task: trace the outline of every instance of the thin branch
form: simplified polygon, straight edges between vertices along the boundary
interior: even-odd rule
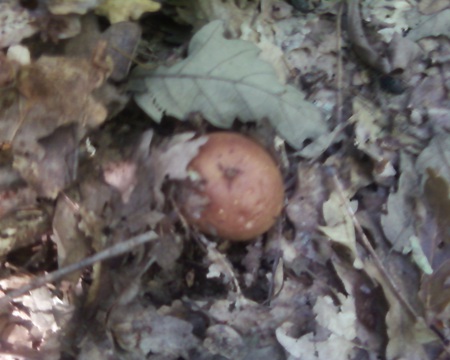
[[[336,173],[336,171],[333,167],[329,167],[328,172],[332,179],[335,187],[341,199],[346,205],[346,210],[351,217],[354,226],[361,239],[362,244],[372,257],[378,270],[388,286],[396,298],[403,307],[406,313],[415,320],[419,319],[421,317],[414,309],[401,292],[384,266],[378,255],[372,246],[363,229],[356,217],[345,194],[343,186]],[[444,335],[436,328],[427,324],[429,330],[436,334],[443,346],[443,349],[446,355],[450,354],[450,350],[447,346],[447,342]]]
[[[99,252],[76,263],[67,266],[45,275],[36,278],[32,280],[27,284],[17,289],[12,291],[0,298],[0,309],[15,298],[19,297],[34,289],[38,288],[46,284],[55,282],[72,273],[90,266],[96,263],[128,252],[132,249],[136,247],[155,240],[159,237],[154,231],[149,231],[125,241],[117,244]]]
[[[344,5],[344,1],[340,2],[337,17],[336,29],[337,35],[337,45],[336,43],[337,49],[337,71],[336,82],[337,86],[336,109],[336,123],[341,125],[342,120],[343,94],[342,96],[343,82],[343,72],[342,49],[342,20]]]
[[[329,172],[333,181],[334,185],[341,200],[345,205],[346,210],[351,218],[354,226],[361,239],[362,244],[372,257],[375,263],[375,264],[396,298],[401,303],[408,314],[414,319],[420,318],[419,316],[406,299],[404,298],[396,284],[395,284],[382,263],[382,262],[378,255],[375,251],[356,217],[352,209],[342,184],[338,177],[334,168],[329,167]]]

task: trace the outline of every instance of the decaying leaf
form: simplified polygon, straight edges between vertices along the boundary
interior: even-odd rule
[[[66,325],[70,318],[69,314],[73,311],[73,307],[65,300],[59,300],[56,308],[54,303],[55,299],[50,289],[46,287],[32,290],[28,294],[21,298],[21,301],[8,307],[7,313],[3,312],[0,317],[0,335],[2,339],[2,345],[3,349],[10,349],[14,354],[14,351],[21,352],[21,357],[34,358],[32,342],[37,338],[42,339],[42,344],[41,353],[46,359],[53,360],[60,358],[61,347],[58,338],[58,330],[62,328]],[[29,282],[32,278],[28,275],[22,275],[20,276],[10,276],[6,279],[0,279],[0,295],[12,291]],[[2,350],[2,355],[3,359],[12,358]]]
[[[432,169],[435,174],[441,177],[450,183],[450,137],[445,133],[439,133],[434,136],[427,147],[422,152],[419,156],[416,163],[416,168],[420,174],[425,174],[428,168]]]
[[[413,167],[412,160],[408,155],[404,154],[401,158],[402,172],[399,180],[397,192],[390,194],[387,204],[387,214],[381,215],[381,221],[385,235],[392,244],[395,250],[405,253],[409,253],[412,249],[410,238],[415,235],[414,208],[414,199],[417,194],[417,189],[418,183],[417,175]]]
[[[8,214],[0,216],[0,259],[7,255],[10,251],[31,245],[37,241],[44,233],[49,231],[51,221],[50,216],[45,210],[36,206],[17,209],[8,213]]]
[[[345,200],[336,192],[331,193],[329,198],[323,205],[323,215],[327,225],[318,227],[320,230],[331,239],[336,242],[345,245],[351,252],[354,259],[353,266],[358,269],[362,268],[362,262],[358,254],[356,246],[356,239],[355,230],[352,218],[348,212],[351,206],[352,210],[356,212],[357,202],[349,202]]]
[[[193,0],[187,1],[171,0],[172,4],[177,5],[177,12],[181,20],[193,25],[197,29],[211,21],[219,19],[225,22],[233,37],[235,37],[239,34],[242,23],[246,20],[250,21],[250,20],[254,14],[255,8],[258,4],[256,2],[240,6],[240,4],[233,0],[218,1],[202,0]]]
[[[20,1],[16,0],[9,0],[0,2],[0,12],[2,16],[0,20],[0,31],[1,35],[0,40],[0,48],[2,48],[17,44],[24,38],[26,38],[38,32],[39,28],[35,22],[37,14],[30,11],[21,6]]]
[[[48,0],[47,5],[48,9],[55,15],[64,15],[73,13],[78,14],[85,14],[90,10],[94,9],[102,0]]]
[[[125,2],[120,0],[103,0],[100,4],[96,9],[96,13],[99,15],[107,16],[111,23],[117,23],[123,21],[133,20],[137,20],[141,17],[143,13],[148,12],[154,12],[159,10],[161,6],[159,3],[151,0],[129,0]]]
[[[5,63],[11,65],[13,77],[9,79],[12,85],[5,89],[7,96],[0,109],[0,143],[10,144],[14,158],[14,166],[25,180],[42,196],[53,198],[74,179],[76,172],[78,142],[84,136],[88,129],[98,126],[106,119],[107,111],[104,105],[94,98],[93,91],[103,85],[111,70],[111,65],[105,57],[105,48],[100,44],[94,51],[92,59],[84,58],[80,59],[63,57],[43,56],[28,65],[18,65],[12,61]]]
[[[440,231],[442,242],[449,244],[450,242],[450,196],[449,183],[439,176],[432,170],[428,168],[428,178],[424,185],[424,194],[426,197],[431,210],[435,218]]]
[[[153,71],[140,68],[134,72],[131,87],[136,93],[135,98],[139,105],[156,121],[160,121],[164,114],[173,116],[181,120],[186,119],[190,113],[201,112],[205,118],[214,125],[223,128],[229,128],[237,117],[242,121],[257,121],[268,118],[273,126],[287,142],[296,148],[301,148],[306,139],[314,139],[327,132],[327,127],[321,117],[319,110],[305,100],[303,94],[291,86],[283,86],[278,82],[276,74],[271,66],[258,58],[259,49],[249,42],[238,40],[227,40],[223,35],[223,25],[221,21],[213,21],[194,35],[189,47],[189,56],[183,61],[169,68],[161,67]]]
[[[192,325],[186,321],[177,318],[173,316],[162,316],[154,310],[150,308],[143,308],[136,303],[133,303],[126,306],[116,307],[110,317],[110,330],[112,333],[115,341],[122,350],[135,355],[133,358],[141,358],[146,356],[146,354],[159,354],[168,358],[186,357],[189,349],[194,347],[198,342],[197,338],[192,334]]]
[[[324,329],[319,334],[309,333],[297,338],[289,334],[290,330],[295,326],[290,322],[286,322],[276,329],[276,333],[277,339],[287,352],[292,355],[295,359],[310,360],[328,359],[345,360],[350,358],[354,348],[353,340],[356,336],[355,325],[356,317],[354,301],[353,297],[346,297],[340,294],[339,299],[342,302],[340,307],[333,304],[333,300],[328,296],[318,298],[313,310],[317,315],[316,319],[318,324]]]
[[[297,170],[297,187],[293,196],[289,199],[289,203],[286,210],[290,220],[295,226],[297,231],[313,232],[316,228],[320,219],[320,209],[325,198],[324,179],[323,173],[320,167],[314,165],[312,166],[300,163]]]
[[[391,287],[376,268],[372,262],[366,261],[364,267],[368,274],[374,279],[380,283],[382,287],[387,300],[389,304],[389,310],[386,316],[386,322],[389,341],[386,351],[387,358],[392,359],[402,356],[408,359],[417,360],[423,360],[428,359],[424,349],[423,345],[432,341],[436,340],[436,335],[430,331],[425,323],[423,318],[419,317],[415,318],[399,300],[395,295]]]
[[[217,324],[208,328],[206,334],[207,336],[203,344],[211,353],[215,354],[219,354],[227,358],[234,359],[241,359],[243,358],[242,354],[245,349],[245,345],[244,341],[239,333],[231,327],[226,325]]]
[[[448,282],[450,274],[450,261],[448,260],[440,266],[433,274],[426,276],[422,282],[419,294],[425,307],[428,322],[437,326],[441,321],[444,326],[449,327],[445,325],[450,315],[450,289],[446,285]]]
[[[450,25],[448,19],[450,16],[450,9],[446,9],[428,16],[423,16],[419,25],[410,31],[407,35],[408,38],[414,41],[419,40],[423,38],[429,37],[446,36],[450,36]]]
[[[17,75],[16,84],[18,95],[14,99],[13,103],[1,108],[2,121],[0,125],[0,143],[12,143],[13,151],[25,154],[32,154],[39,157],[43,155],[42,147],[38,144],[38,140],[49,135],[60,126],[77,123],[79,127],[78,140],[83,136],[87,127],[99,126],[105,119],[107,114],[104,106],[95,100],[92,95],[92,91],[102,85],[110,72],[111,68],[106,59],[102,58],[105,48],[98,47],[93,59],[79,59],[60,57],[43,56],[30,65],[21,67]],[[77,96],[67,96],[68,93],[77,93]]]
[[[44,196],[50,198],[55,198],[60,191],[65,188],[75,179],[77,159],[77,151],[78,143],[76,127],[72,125],[62,126],[57,129],[49,136],[39,139],[38,143],[44,151],[42,158],[31,154],[23,154],[17,153],[14,159],[14,168],[20,172],[22,176],[27,182],[40,196]]]
[[[420,11],[424,14],[429,15],[427,14],[432,14],[443,10],[447,8],[450,8],[450,1],[448,0],[421,0],[418,6]]]
[[[155,174],[154,190],[161,204],[163,197],[160,189],[165,179],[178,180],[188,179],[188,175],[187,166],[198,153],[199,149],[207,140],[206,136],[193,139],[195,133],[184,133],[173,137],[171,140],[154,150],[152,156],[152,167]]]

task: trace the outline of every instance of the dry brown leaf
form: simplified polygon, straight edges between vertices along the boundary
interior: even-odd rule
[[[358,202],[354,201],[351,202],[341,197],[342,196],[335,191],[330,194],[329,198],[323,205],[323,215],[326,225],[317,227],[321,231],[333,241],[346,246],[351,251],[353,259],[353,266],[358,269],[362,268],[363,264],[357,250],[355,229],[351,215],[349,213],[350,210],[356,212]]]
[[[421,284],[419,295],[425,307],[427,322],[439,328],[441,327],[448,328],[447,321],[450,315],[450,289],[448,289],[447,285],[450,274],[450,260],[447,259],[432,275],[425,276]]]
[[[187,357],[189,349],[198,344],[198,340],[192,333],[193,326],[188,322],[173,316],[163,316],[159,314],[151,307],[144,308],[136,301],[125,306],[121,306],[114,308],[109,317],[109,329],[112,333],[116,344],[134,358],[141,358],[150,353],[169,357],[167,358]]]
[[[11,251],[34,244],[43,235],[51,229],[51,221],[50,216],[47,211],[36,206],[31,207],[25,207],[16,209],[0,217],[0,258],[4,257]]]
[[[15,103],[10,105],[6,110],[4,106],[2,110],[1,134],[0,142],[12,142],[13,152],[30,153],[42,156],[43,151],[37,140],[49,135],[60,126],[77,122],[80,130],[78,136],[81,137],[87,127],[94,127],[99,125],[106,119],[106,109],[94,99],[91,94],[93,90],[101,86],[110,72],[110,64],[103,58],[104,48],[99,47],[93,59],[74,59],[63,57],[55,57],[43,56],[30,65],[21,67],[16,78],[16,88],[21,97],[15,97]],[[73,96],[67,94],[78,94]]]
[[[15,155],[13,165],[16,170],[20,172],[24,180],[41,196],[53,199],[57,197],[58,193],[69,185],[75,179],[76,173],[77,155],[78,143],[76,127],[72,125],[58,127],[51,135],[42,138],[37,141],[43,152],[41,157],[32,153],[19,153]]]
[[[435,217],[441,235],[442,243],[437,246],[445,245],[449,245],[450,243],[449,231],[450,227],[450,197],[449,183],[444,178],[437,175],[432,169],[428,168],[427,170],[428,174],[428,178],[424,185],[424,195],[425,195],[431,210]]]
[[[189,177],[187,166],[198,153],[199,149],[207,140],[207,136],[200,137],[194,139],[195,133],[184,133],[172,137],[169,141],[153,150],[151,157],[152,169],[155,175],[154,184],[154,191],[161,206],[164,198],[160,190],[163,183],[166,179],[175,180],[183,180]]]
[[[432,14],[443,10],[447,8],[450,8],[450,1],[448,0],[422,0],[421,2],[420,0],[418,7],[420,11],[421,12],[426,15]]]
[[[297,170],[297,187],[294,194],[290,199],[286,209],[289,219],[294,225],[298,232],[312,232],[316,229],[321,217],[320,210],[324,201],[326,196],[325,191],[323,173],[319,165],[311,165],[300,163]]]
[[[65,15],[73,13],[78,14],[86,14],[90,10],[96,7],[102,0],[50,0],[46,2],[48,8],[54,15]]]
[[[79,222],[79,216],[77,212],[76,205],[72,202],[66,196],[62,195],[58,199],[53,220],[53,233],[52,240],[57,244],[58,258],[58,263],[60,267],[75,263],[86,257],[90,251],[90,245],[82,231],[78,228]],[[68,280],[75,282],[78,280],[81,272],[77,272],[70,275]]]
[[[429,360],[424,350],[423,344],[436,340],[436,335],[430,331],[422,317],[414,318],[412,314],[408,312],[404,305],[400,302],[390,286],[372,262],[366,261],[364,265],[366,272],[382,286],[384,293],[389,304],[389,310],[386,316],[386,321],[388,337],[389,342],[387,346],[386,353],[388,359],[403,358],[414,360]]]
[[[407,37],[412,40],[415,41],[428,37],[449,36],[450,32],[450,26],[448,20],[450,13],[450,9],[447,8],[439,12],[435,13],[431,15],[423,15],[420,20],[420,23],[409,32],[408,31]]]
[[[399,181],[397,192],[392,192],[389,196],[387,204],[387,214],[381,215],[381,223],[385,234],[387,238],[392,244],[394,249],[405,254],[412,250],[411,239],[416,233],[414,217],[415,218],[413,205],[414,199],[418,193],[418,177],[413,165],[412,160],[409,155],[403,154],[401,158],[401,175]]]
[[[0,2],[0,12],[3,16],[0,20],[0,32],[2,35],[0,38],[0,48],[6,47],[20,43],[21,40],[30,36],[38,32],[39,28],[36,22],[36,18],[42,10],[34,11],[30,11],[21,6],[20,0],[8,0]]]
[[[317,322],[324,330],[319,330],[315,333],[311,332],[298,337],[290,335],[290,331],[295,325],[290,322],[286,322],[276,329],[276,333],[277,339],[287,352],[295,359],[309,360],[330,359],[343,360],[351,358],[354,351],[354,345],[353,341],[356,335],[355,326],[356,318],[354,300],[351,296],[346,297],[340,293],[338,295],[341,306],[336,306],[333,302],[332,298],[328,296],[318,298],[314,307]]]
[[[20,207],[33,206],[36,202],[36,192],[25,184],[19,173],[13,169],[10,164],[0,166],[0,218],[6,214]]]

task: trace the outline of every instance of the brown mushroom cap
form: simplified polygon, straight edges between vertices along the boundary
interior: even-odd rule
[[[265,232],[273,225],[283,206],[284,196],[284,189],[282,176],[275,162],[265,149],[252,140],[237,133],[227,132],[219,132],[208,135],[208,142],[200,148],[199,154],[189,163],[189,169],[199,174],[201,178],[201,186],[195,190],[197,194],[205,197],[208,202],[203,208],[201,212],[196,212],[188,206],[184,208],[185,215],[189,222],[195,225],[203,232],[231,240],[247,240],[255,237]]]

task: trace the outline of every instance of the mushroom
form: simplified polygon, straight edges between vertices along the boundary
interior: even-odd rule
[[[283,207],[284,195],[284,189],[282,176],[275,162],[266,150],[256,142],[238,133],[230,132],[217,132],[208,135],[208,141],[201,147],[197,156],[189,163],[188,170],[197,178],[196,185],[189,188],[190,194],[182,207],[184,215],[190,224],[197,226],[199,230],[205,233],[236,241],[245,241],[256,237],[267,231],[275,222]]]

